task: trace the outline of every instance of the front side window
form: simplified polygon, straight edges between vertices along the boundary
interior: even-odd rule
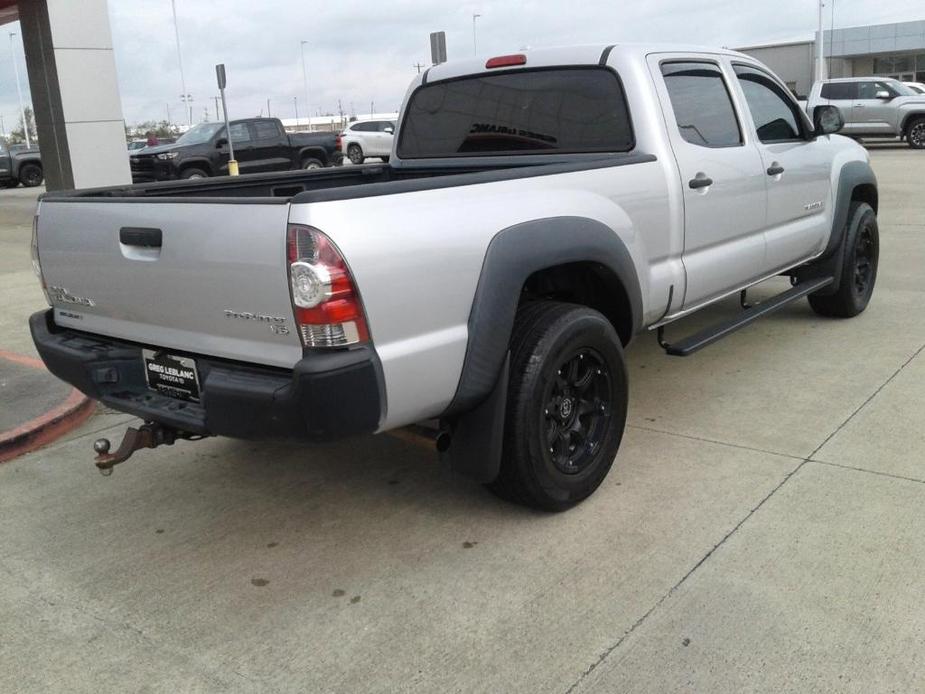
[[[781,88],[765,74],[755,69],[743,66],[735,66],[735,71],[753,119],[758,138],[761,142],[767,143],[801,139],[801,127],[792,101],[788,99]]]
[[[661,69],[681,136],[689,143],[709,147],[720,147],[742,145],[742,138],[730,96],[726,88],[722,73],[717,65],[711,63],[689,62],[672,62],[662,64]]]
[[[619,79],[610,68],[590,68],[521,70],[483,74],[428,84],[417,89],[410,98],[400,135],[398,154],[403,158],[420,158],[609,152],[625,152],[633,149],[634,141],[627,105]]]

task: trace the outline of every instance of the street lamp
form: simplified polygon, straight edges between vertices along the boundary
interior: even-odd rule
[[[308,129],[310,133],[312,131],[310,103],[309,96],[308,87],[307,72],[305,60],[304,48],[309,42],[305,40],[301,40],[300,43],[301,58],[303,77],[303,83],[305,102],[305,108],[308,113]]]
[[[183,67],[177,18],[175,4],[175,0],[171,0],[172,11],[175,30],[175,36],[181,81],[181,86],[182,94],[181,98],[187,105],[188,126],[192,125],[192,96],[187,92]]]
[[[31,147],[29,132],[29,128],[25,113],[24,105],[20,83],[20,80],[13,39],[16,34],[9,31],[11,56],[13,61],[14,70],[22,120],[23,124],[25,139],[27,148]]]
[[[476,24],[476,20],[482,16],[474,13],[472,16],[473,28],[473,39],[474,53],[477,57],[477,47]]]

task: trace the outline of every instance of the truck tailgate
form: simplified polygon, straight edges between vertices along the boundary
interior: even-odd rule
[[[70,201],[50,199],[39,204],[38,245],[43,272],[58,325],[163,348],[281,367],[292,367],[303,355],[293,318],[286,267],[286,229],[289,205],[241,202]]]

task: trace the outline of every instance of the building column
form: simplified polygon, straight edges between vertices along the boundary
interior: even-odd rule
[[[19,9],[31,93],[47,188],[57,190],[131,183],[124,128],[106,0],[20,0]]]

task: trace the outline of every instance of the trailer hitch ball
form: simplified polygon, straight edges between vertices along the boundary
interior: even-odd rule
[[[105,438],[101,438],[94,441],[93,446],[94,451],[99,455],[105,455],[110,451],[111,447],[111,442]]]

